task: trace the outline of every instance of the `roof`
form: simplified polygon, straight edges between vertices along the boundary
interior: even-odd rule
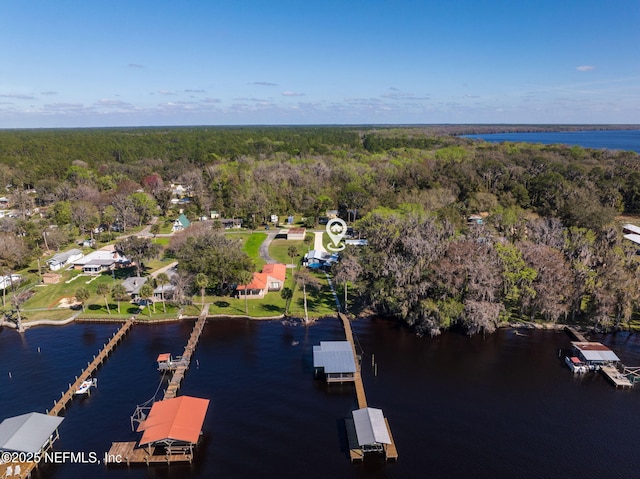
[[[138,294],[140,289],[147,281],[148,277],[133,276],[125,279],[122,284],[126,290],[130,294]]]
[[[303,228],[298,227],[294,228],[291,228],[287,230],[287,235],[292,235],[290,234],[298,235],[306,233],[306,228]]]
[[[189,227],[191,223],[190,222],[184,214],[180,214],[178,218],[177,219],[178,222],[185,228]]]
[[[320,346],[313,346],[313,355],[314,367],[323,367],[325,373],[356,373],[356,366],[352,346],[348,341],[321,341]]]
[[[171,356],[171,354],[169,353],[160,353],[157,358],[157,362],[165,362],[170,360]]]
[[[623,231],[640,235],[640,227],[637,226],[632,224],[626,224],[624,225],[623,226]]]
[[[579,350],[584,359],[588,361],[620,361],[620,358],[612,351],[609,348],[598,342],[571,342],[572,346]]]
[[[198,442],[210,400],[187,396],[182,396],[154,403],[146,419],[138,426],[138,432],[144,431],[139,444],[141,446],[159,442],[182,442],[194,444]]]
[[[391,444],[391,441],[382,410],[373,408],[363,408],[352,412],[358,443],[361,446],[369,445],[378,443],[383,444]]]
[[[265,264],[261,273],[254,272],[252,280],[248,285],[238,285],[236,289],[243,291],[246,289],[253,290],[267,288],[270,278],[284,282],[286,275],[286,265],[278,263],[273,264]]]
[[[33,412],[5,419],[0,425],[0,450],[34,453],[39,452],[48,441],[50,437],[65,418],[47,415],[39,413]]]
[[[101,249],[93,252],[73,262],[78,266],[87,264],[92,263],[96,264],[97,261],[105,260],[109,260],[119,262],[125,262],[128,260],[123,256],[119,255],[116,251],[112,250],[105,249]]]
[[[46,262],[49,263],[64,263],[68,261],[72,257],[80,255],[80,258],[83,254],[82,251],[78,249],[72,249],[65,252],[61,252],[56,254]]]
[[[278,263],[268,264],[264,265],[262,269],[262,273],[266,273],[269,276],[279,280],[284,281],[286,277],[286,265]]]
[[[623,235],[623,237],[637,244],[640,244],[640,234],[630,233],[631,234],[627,234]]]

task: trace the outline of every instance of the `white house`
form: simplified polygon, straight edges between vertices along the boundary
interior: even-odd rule
[[[77,249],[72,249],[67,251],[58,253],[45,262],[49,265],[50,270],[56,271],[76,262],[77,260],[81,259],[84,255],[81,250]]]
[[[125,257],[121,255],[111,246],[91,253],[77,260],[73,264],[75,269],[82,269],[85,274],[99,274],[105,271],[121,267],[129,263],[129,260]]]

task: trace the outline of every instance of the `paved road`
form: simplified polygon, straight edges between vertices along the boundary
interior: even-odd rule
[[[271,257],[270,258],[269,251],[269,246],[278,233],[276,232],[272,232],[267,234],[267,236],[261,245],[259,249],[259,254],[262,259],[268,264],[273,264],[278,262]]]

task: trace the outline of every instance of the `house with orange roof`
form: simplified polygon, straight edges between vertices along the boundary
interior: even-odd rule
[[[254,299],[263,298],[268,291],[280,291],[284,286],[286,274],[286,265],[276,263],[274,264],[266,264],[263,268],[261,272],[254,272],[252,281],[246,285],[238,285],[236,289],[241,297],[246,297],[249,299]]]

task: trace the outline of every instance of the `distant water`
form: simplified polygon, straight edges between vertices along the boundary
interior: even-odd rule
[[[634,151],[640,153],[640,130],[599,130],[595,131],[548,132],[497,133],[493,134],[464,135],[465,138],[480,139],[490,142],[520,142],[550,144],[555,144],[578,145],[586,148]]]
[[[180,393],[211,399],[196,462],[190,466],[115,468],[68,464],[45,468],[39,476],[45,478],[253,478],[495,478],[638,477],[636,440],[640,426],[638,411],[640,387],[630,391],[615,390],[598,373],[574,378],[557,354],[571,339],[563,332],[503,330],[485,338],[446,333],[436,338],[421,338],[387,320],[362,320],[354,322],[353,331],[364,351],[363,376],[369,406],[381,408],[389,420],[399,453],[398,463],[388,465],[376,459],[352,465],[347,456],[344,420],[357,405],[353,385],[327,385],[313,378],[312,346],[323,340],[344,339],[342,327],[337,319],[324,319],[309,327],[272,322],[233,319],[208,321]],[[181,353],[194,322],[150,326],[136,325],[98,372],[98,387],[89,398],[75,400],[67,411],[55,449],[62,451],[106,452],[112,442],[140,439],[131,431],[129,418],[135,407],[151,397],[160,383],[154,360],[159,352]],[[0,329],[0,419],[36,410],[43,413],[116,328],[110,325],[74,324],[57,328],[34,328],[21,336],[11,330]],[[611,346],[627,364],[640,366],[640,335],[619,334],[595,337]],[[377,376],[373,376],[372,360],[377,363]]]

